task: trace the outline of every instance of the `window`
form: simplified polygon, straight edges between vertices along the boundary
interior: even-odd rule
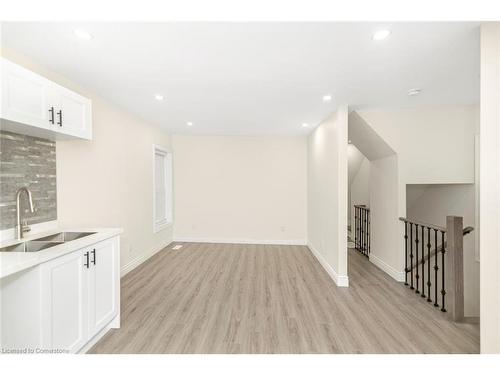
[[[172,223],[172,154],[158,146],[154,146],[154,233],[158,232],[168,226]]]

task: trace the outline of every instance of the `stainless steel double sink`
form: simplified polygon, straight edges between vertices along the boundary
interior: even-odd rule
[[[95,232],[61,232],[46,236],[36,239],[23,242],[18,244],[2,247],[0,248],[0,252],[36,252],[67,242],[82,238],[97,233]]]

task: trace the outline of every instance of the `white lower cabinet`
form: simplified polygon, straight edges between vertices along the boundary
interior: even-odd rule
[[[74,353],[78,352],[87,345],[115,319],[119,319],[119,296],[120,281],[119,258],[119,237],[113,237],[46,262],[29,271],[1,280],[2,315],[1,322],[2,329],[0,346],[4,349],[28,348],[46,350],[60,350]],[[27,328],[23,322],[27,320],[31,326]]]
[[[117,314],[118,310],[119,292],[119,270],[116,246],[112,241],[108,241],[97,244],[90,249],[90,267],[88,288],[88,328],[90,336],[93,336],[106,326]]]
[[[88,277],[89,272],[85,264],[84,250],[79,250],[41,265],[40,273],[41,277],[41,308],[42,348],[59,349],[64,349],[74,352],[84,345],[88,337],[88,302],[89,298]]]

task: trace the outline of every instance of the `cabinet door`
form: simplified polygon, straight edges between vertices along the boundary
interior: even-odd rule
[[[55,259],[41,265],[41,298],[42,310],[41,323],[43,348],[64,349],[74,352],[78,350],[87,342],[88,336],[88,281],[89,269],[87,265],[86,249],[74,252]]]
[[[61,133],[87,139],[91,139],[91,125],[92,121],[91,116],[91,101],[88,99],[80,95],[61,86],[54,84],[53,88],[56,105],[56,111],[55,115],[57,131]]]
[[[119,260],[118,253],[119,249],[118,238],[113,238],[108,240],[101,242],[87,249],[91,253],[90,260],[91,266],[89,276],[89,336],[91,337],[96,334],[110,322],[117,314],[119,308],[118,304],[119,288]]]
[[[46,129],[54,129],[55,125],[52,122],[52,113],[51,109],[53,104],[51,95],[50,82],[44,78],[5,59],[1,59],[2,90],[1,117],[8,120]]]

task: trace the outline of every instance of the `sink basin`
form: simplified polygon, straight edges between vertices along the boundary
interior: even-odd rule
[[[46,236],[32,241],[45,241],[66,242],[75,240],[90,235],[97,233],[95,232],[62,232],[47,236]]]
[[[0,248],[0,252],[35,252],[43,250],[57,245],[64,242],[50,241],[40,241],[28,241],[13,245]]]
[[[47,236],[33,240],[28,241],[13,245],[0,248],[0,252],[35,252],[43,250],[66,242],[71,241],[90,235],[97,233],[95,232],[61,232],[51,235]]]

